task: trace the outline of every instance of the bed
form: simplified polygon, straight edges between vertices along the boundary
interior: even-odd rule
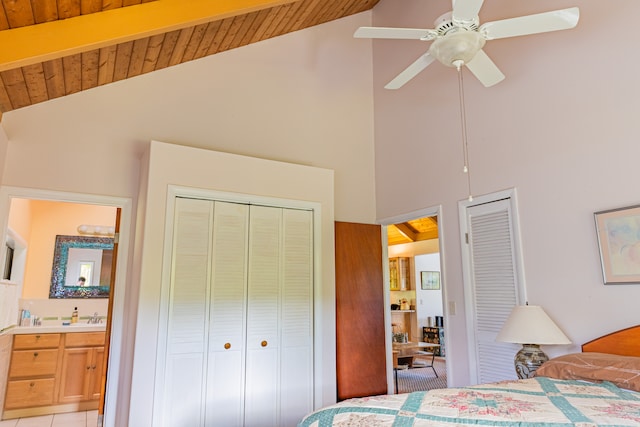
[[[588,427],[597,426],[640,426],[640,325],[603,336],[583,345],[581,353],[570,354],[551,359],[539,368],[534,378],[516,380],[458,388],[441,389],[403,394],[374,396],[350,399],[318,410],[308,415],[300,422],[299,427],[350,426],[446,427],[467,426],[551,426],[555,427],[570,426]]]

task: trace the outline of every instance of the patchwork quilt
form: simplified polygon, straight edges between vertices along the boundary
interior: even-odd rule
[[[305,417],[298,427],[318,427],[333,426],[368,427],[387,426],[392,427],[427,426],[431,427],[484,426],[552,427],[573,426],[583,427],[604,426],[640,426],[640,393],[621,389],[609,382],[595,383],[571,380],[560,380],[543,377],[510,381],[459,388],[449,388],[395,395],[385,395],[351,399],[321,409]]]

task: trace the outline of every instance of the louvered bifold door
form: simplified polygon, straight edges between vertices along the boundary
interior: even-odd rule
[[[313,407],[313,211],[184,198],[177,197],[175,203],[170,289],[167,298],[167,332],[163,374],[156,379],[163,395],[155,424],[173,427],[224,426],[267,427],[294,427]]]
[[[283,214],[283,246],[282,255],[283,259],[281,295],[281,319],[280,398],[280,426],[296,426],[303,415],[309,413],[313,408],[313,247],[313,224],[311,211],[284,209]]]
[[[280,346],[280,289],[282,269],[281,249],[282,209],[273,207],[251,206],[250,212],[247,329],[246,397],[245,402],[245,427],[278,426],[278,389],[280,372],[278,363]]]
[[[518,279],[516,249],[514,241],[514,229],[510,201],[506,199],[467,208],[467,221],[471,267],[472,288],[464,290],[473,294],[473,307],[468,314],[473,316],[474,326],[476,374],[479,384],[515,378],[513,360],[514,354],[512,345],[496,342],[495,339],[512,309],[519,299],[518,290],[519,286]]]
[[[304,415],[312,410],[313,397],[312,296],[313,291],[312,216],[312,212],[251,205],[250,219],[247,324],[247,349],[245,423],[247,427],[295,426]]]
[[[206,401],[206,426],[243,426],[244,400],[244,371],[245,355],[247,252],[249,205],[215,201],[213,228],[211,291],[210,331]]]
[[[213,202],[200,200],[177,198],[175,204],[175,216],[173,234],[172,263],[168,309],[168,323],[166,345],[165,375],[157,381],[164,381],[163,392],[162,425],[174,427],[204,426],[204,409],[203,400],[206,377],[206,353],[208,325],[208,310],[209,290],[211,229]]]

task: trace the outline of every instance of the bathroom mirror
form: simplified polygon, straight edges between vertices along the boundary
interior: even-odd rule
[[[113,254],[113,238],[104,237],[71,236],[57,235],[55,245],[49,298],[108,298]]]

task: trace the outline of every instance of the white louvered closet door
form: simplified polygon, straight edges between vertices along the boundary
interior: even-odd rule
[[[310,211],[294,210],[251,205],[250,212],[247,335],[247,352],[245,426],[294,426],[312,407],[313,374],[312,357],[312,216]]]
[[[172,270],[168,301],[166,352],[164,356],[164,375],[159,379],[162,389],[161,416],[154,424],[175,427],[215,426],[284,427],[293,426],[313,408],[313,211],[183,198],[176,198],[172,250]]]
[[[468,250],[470,262],[464,264],[470,271],[471,283],[466,283],[465,291],[471,295],[471,307],[467,307],[467,313],[471,320],[471,346],[472,359],[471,374],[476,376],[478,384],[515,378],[513,344],[498,343],[494,340],[514,306],[520,302],[522,285],[520,281],[516,241],[516,232],[510,198],[473,206],[467,208],[467,216]]]
[[[246,393],[245,426],[278,426],[278,380],[280,372],[278,360],[280,344],[279,329],[280,308],[281,246],[282,209],[257,206],[251,206],[249,254],[248,289]]]
[[[281,341],[280,362],[281,368],[280,389],[280,426],[296,426],[301,419],[301,414],[308,414],[313,408],[313,249],[313,223],[311,211],[284,209],[283,214],[283,267],[281,293]]]
[[[206,414],[207,426],[243,426],[244,403],[245,361],[246,299],[249,205],[215,201],[213,229],[211,292],[210,299],[210,332],[206,400],[207,407]]]
[[[205,384],[207,339],[208,325],[211,228],[213,208],[213,202],[178,198],[175,205],[172,257],[172,272],[168,311],[165,374],[159,381],[164,381],[163,390],[164,395],[163,400],[161,421],[165,426],[178,427],[203,426],[205,417],[203,402]]]

